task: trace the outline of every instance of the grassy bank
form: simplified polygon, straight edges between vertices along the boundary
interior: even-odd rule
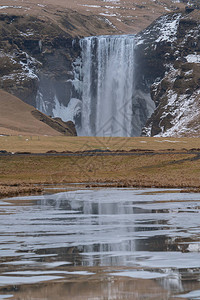
[[[47,136],[0,136],[0,150],[4,150],[12,152],[24,151],[28,152],[37,153],[44,153],[50,150],[60,151],[73,151],[71,152],[96,149],[107,150],[107,149],[114,150],[124,150],[129,151],[132,149],[153,150],[157,151],[162,150],[172,149],[179,150],[185,149],[200,148],[200,142],[199,138],[172,138],[136,137],[132,138],[126,137],[100,137],[85,137]]]
[[[23,195],[28,194],[35,194],[42,193],[43,189],[42,187],[37,187],[33,185],[27,184],[28,185],[21,184],[9,185],[1,184],[0,187],[0,198],[7,197],[17,196],[23,194]]]
[[[158,187],[187,187],[200,188],[200,165],[198,145],[198,139],[168,139],[146,138],[84,138],[60,138],[45,137],[38,143],[37,137],[30,139],[30,143],[23,138],[19,137],[0,137],[4,142],[2,149],[13,152],[18,151],[22,151],[45,152],[49,150],[64,151],[78,151],[96,149],[127,150],[135,149],[132,155],[124,155],[114,156],[110,155],[76,156],[60,156],[56,154],[54,156],[38,155],[18,155],[0,156],[0,196],[28,192],[37,192],[38,186],[35,185],[67,183],[78,183],[85,182],[87,186],[95,186],[97,182],[107,186]],[[187,151],[192,148],[198,149],[194,151]],[[147,150],[154,150],[150,154]],[[29,148],[31,144],[34,148]]]
[[[117,156],[65,157],[55,156],[51,157],[39,156],[16,156],[0,157],[0,183],[9,185],[18,184],[33,184],[83,182],[91,183],[92,182],[103,182],[120,184],[126,186],[142,186],[173,187],[200,187],[200,160],[191,160],[196,156],[193,154],[164,154],[145,155],[139,156]]]

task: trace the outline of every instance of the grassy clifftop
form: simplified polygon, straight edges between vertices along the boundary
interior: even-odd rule
[[[102,1],[100,0],[66,0],[57,0],[56,2],[53,0],[38,1],[32,0],[27,1],[19,0],[7,0],[2,0],[0,8],[2,13],[12,15],[32,16],[47,22],[47,21],[56,24],[66,30],[71,35],[77,36],[108,34],[112,34],[113,32],[124,33],[135,33],[147,27],[150,23],[163,14],[167,12],[176,10],[178,8],[183,8],[184,4],[180,1],[166,0],[142,2],[138,0],[119,0],[115,1],[107,0]]]

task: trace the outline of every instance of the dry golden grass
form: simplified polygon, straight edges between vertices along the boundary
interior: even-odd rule
[[[21,193],[25,192],[24,187],[30,188],[30,186],[35,187],[35,184],[47,184],[77,183],[85,182],[87,187],[99,185],[103,186],[140,187],[185,187],[200,188],[200,159],[193,160],[199,152],[199,138],[146,138],[142,137],[138,138],[108,138],[86,137],[23,137],[9,136],[7,137],[0,137],[0,149],[4,149],[12,152],[20,151],[40,153],[44,153],[49,150],[66,151],[79,151],[96,149],[125,150],[136,150],[130,155],[105,155],[99,156],[94,154],[93,156],[60,156],[55,154],[54,156],[43,155],[16,155],[0,156],[0,185],[8,188],[9,186],[18,185],[13,193]],[[10,194],[4,191],[0,188],[0,196]],[[187,151],[193,148],[197,151]],[[151,153],[146,150],[153,150]],[[168,150],[172,148],[176,150]],[[10,192],[12,194],[12,186]]]
[[[54,150],[59,152],[66,151],[73,151],[71,152],[80,151],[97,149],[106,150],[124,150],[129,151],[133,149],[149,150],[160,151],[171,149],[178,151],[182,151],[184,149],[188,150],[193,148],[200,149],[200,138],[175,138],[133,137],[128,138],[126,137],[80,137],[54,136],[34,136],[30,135],[28,136],[0,136],[0,150],[5,150],[11,152],[15,152],[22,151],[20,152],[44,153],[50,150]]]
[[[0,184],[28,184],[61,183],[84,182],[89,184],[97,182],[106,183],[112,186],[144,186],[148,187],[152,186],[161,187],[200,187],[200,160],[190,160],[196,155],[188,153],[184,154],[150,154],[127,156],[96,156],[86,157],[40,156],[14,156],[0,157]]]
[[[14,186],[0,185],[0,198],[5,197],[16,196],[22,194],[30,194],[41,193],[43,189],[40,187],[38,187],[30,185],[26,185],[24,186],[19,184],[19,185]]]
[[[57,135],[61,135],[61,134],[49,126],[42,122],[36,119],[31,113],[35,108],[23,102],[23,101],[16,97],[0,89],[0,134],[17,135],[21,134],[22,135],[53,135],[51,136]],[[1,141],[0,143],[0,149],[1,147]]]
[[[161,15],[176,9],[176,7],[182,8],[186,5],[182,3],[175,2],[171,0],[150,1],[142,2],[138,0],[121,0],[114,2],[98,0],[57,0],[56,2],[53,0],[31,0],[27,1],[21,0],[15,0],[13,5],[13,0],[1,0],[1,5],[6,7],[0,10],[2,13],[37,16],[41,19],[50,21],[61,27],[60,18],[65,15],[68,14],[68,20],[75,26],[72,30],[68,29],[71,35],[94,35],[117,33],[136,33],[145,28],[153,21]],[[97,26],[95,29],[93,22],[88,21],[87,24],[81,24],[79,15],[87,16],[104,19],[108,19],[114,25],[110,26]]]

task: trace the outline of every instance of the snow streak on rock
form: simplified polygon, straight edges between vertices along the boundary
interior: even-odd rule
[[[174,136],[178,137],[185,136],[198,136],[200,131],[199,116],[200,94],[200,88],[198,88],[191,93],[187,93],[187,89],[181,92],[173,87],[176,80],[184,74],[179,69],[174,69],[171,64],[170,70],[164,79],[171,83],[172,87],[168,89],[163,99],[166,99],[165,104],[162,108],[162,113],[160,116],[160,120],[159,125],[161,132],[155,136],[160,137],[167,137]],[[185,86],[187,83],[187,81],[191,80],[192,76],[193,70],[185,71],[184,73]],[[151,130],[152,124],[149,124],[145,129],[147,137],[151,135]],[[170,120],[170,125],[167,129],[163,124],[166,124],[165,119]],[[162,81],[157,84],[162,84]]]
[[[152,43],[154,43],[167,42],[165,41],[172,42],[175,40],[177,36],[176,37],[177,30],[181,16],[181,15],[182,14],[178,13],[177,14],[171,15],[170,14],[162,16],[154,22],[154,25],[149,28],[147,28],[142,34],[142,38],[140,35],[138,36],[137,45],[144,43],[146,39],[150,41],[151,39]]]
[[[180,137],[185,135],[190,136],[195,136],[198,131],[199,133],[200,127],[200,125],[198,120],[199,112],[199,100],[196,99],[200,99],[200,89],[190,96],[186,95],[178,95],[172,91],[168,92],[168,97],[169,101],[167,105],[167,110],[169,109],[173,117],[172,126],[171,128],[157,135],[159,137],[166,137],[175,136]],[[165,116],[163,114],[163,116],[161,118]]]
[[[200,63],[200,55],[198,55],[195,53],[196,54],[191,54],[186,56],[187,62],[194,63]]]
[[[29,55],[25,52],[21,51],[22,52],[17,53],[17,57],[14,52],[12,55],[0,51],[0,58],[4,58],[6,63],[7,62],[9,61],[10,65],[17,66],[18,66],[18,71],[11,74],[2,76],[2,81],[15,78],[16,82],[19,82],[28,78],[33,79],[38,79],[37,75],[36,74],[36,68],[38,64],[40,64],[37,60]]]
[[[169,17],[170,16],[163,16],[160,20],[160,35],[155,42],[160,42],[165,41],[172,42],[176,39],[176,35],[179,22],[181,16],[179,13],[175,18],[174,20],[170,20]]]
[[[146,57],[152,57],[153,62],[157,63],[158,68],[163,69],[163,74],[159,75],[151,87],[151,95],[157,106],[152,116],[147,122],[146,126],[143,130],[144,135],[152,136],[162,136],[166,137],[173,136],[199,136],[200,132],[199,120],[200,84],[200,59],[199,44],[200,28],[199,19],[196,17],[198,12],[194,10],[194,14],[184,14],[176,13],[163,16],[157,20],[143,32],[139,34],[137,43],[138,47],[142,48],[145,53]],[[153,65],[151,60],[149,64]]]

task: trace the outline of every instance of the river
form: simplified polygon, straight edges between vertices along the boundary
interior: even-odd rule
[[[67,191],[53,193],[53,188],[48,188],[44,195],[0,199],[0,299],[40,300],[51,299],[111,300],[128,299],[134,300],[149,299],[159,300],[172,299],[200,299],[200,195],[196,193],[182,193],[178,190],[150,189],[87,189]]]

